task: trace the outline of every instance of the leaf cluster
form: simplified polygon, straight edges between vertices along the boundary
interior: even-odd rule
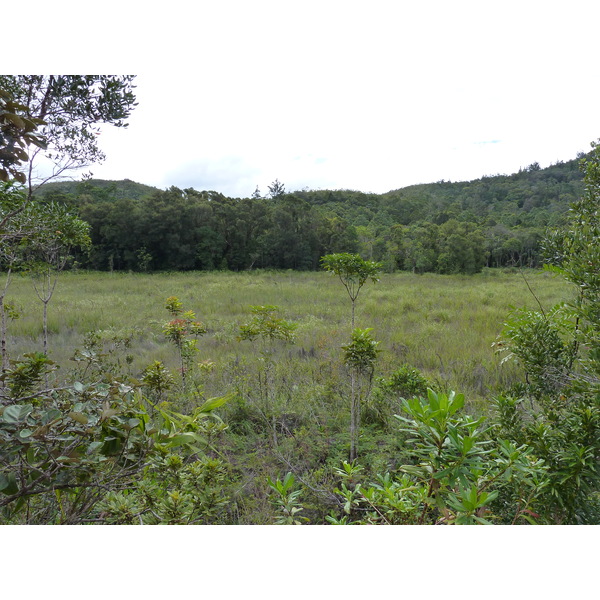
[[[240,326],[238,339],[252,341],[258,338],[262,338],[266,340],[280,340],[291,343],[295,342],[295,332],[297,328],[297,324],[286,320],[278,316],[279,307],[271,305],[261,306],[251,306],[250,309],[254,316],[248,323]]]
[[[339,253],[335,254],[330,254],[322,257],[321,264],[323,268],[334,275],[338,276],[340,280],[346,289],[352,302],[356,300],[362,287],[370,279],[374,284],[379,280],[378,276],[382,269],[383,265],[377,262],[364,260],[360,255],[347,253]]]
[[[0,81],[0,181],[8,182],[13,179],[22,184],[26,183],[26,175],[20,170],[23,163],[29,161],[28,146],[33,145],[44,150],[47,146],[45,138],[36,130],[47,123],[40,118],[32,117],[27,114],[27,107],[15,101],[12,95],[8,90],[3,88]]]

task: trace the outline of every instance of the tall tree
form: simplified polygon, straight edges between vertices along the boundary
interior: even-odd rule
[[[119,127],[127,127],[126,120],[136,105],[133,82],[134,76],[92,75],[18,75],[14,76],[0,76],[0,89],[11,96],[19,109],[19,117],[28,136],[28,123],[37,125],[39,134],[44,138],[45,144],[37,144],[37,139],[32,137],[29,141],[37,146],[30,154],[26,176],[29,181],[29,195],[31,196],[34,184],[34,166],[43,155],[52,163],[52,172],[42,177],[39,184],[62,175],[68,170],[85,168],[93,163],[101,162],[105,157],[98,144],[99,125],[109,124]],[[20,123],[12,118],[13,123],[20,127]]]
[[[285,187],[277,178],[272,184],[268,186],[270,198],[276,198],[285,194]]]

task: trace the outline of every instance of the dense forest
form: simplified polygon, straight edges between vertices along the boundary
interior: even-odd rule
[[[484,267],[541,266],[540,243],[547,228],[560,225],[570,205],[582,191],[582,176],[577,158],[542,169],[535,163],[515,174],[491,176],[468,182],[444,182],[411,186],[379,195],[347,190],[305,190],[286,193],[283,185],[276,181],[264,198],[257,189],[249,198],[229,198],[215,191],[173,188],[162,190],[128,181],[53,182],[40,188],[40,199],[65,204],[91,226],[92,249],[76,258],[81,267],[99,270],[151,271],[182,270],[244,270],[260,268],[318,270],[320,257],[328,253],[357,252],[366,259],[382,262],[387,272],[402,271],[475,274]]]

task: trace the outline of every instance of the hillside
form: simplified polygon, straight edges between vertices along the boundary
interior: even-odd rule
[[[47,184],[41,191],[40,198],[66,203],[91,225],[94,247],[90,255],[77,257],[83,266],[99,269],[136,270],[248,269],[267,268],[306,270],[318,269],[320,257],[331,252],[360,252],[365,258],[383,262],[387,271],[408,270],[415,272],[476,273],[484,267],[537,266],[541,265],[540,242],[547,228],[560,226],[572,202],[579,197],[583,186],[577,158],[542,169],[536,163],[512,175],[497,175],[466,182],[441,182],[415,185],[381,194],[364,193],[351,190],[305,190],[282,194],[276,197],[228,198],[216,192],[172,188],[163,190],[126,180],[116,181],[93,180]]]
[[[86,194],[91,188],[97,191],[102,190],[105,194],[107,198],[117,199],[126,198],[135,199],[143,197],[157,190],[158,188],[139,183],[127,179],[116,181],[112,180],[92,179],[84,181],[62,181],[50,182],[43,185],[39,192],[39,197],[66,195],[68,196]]]

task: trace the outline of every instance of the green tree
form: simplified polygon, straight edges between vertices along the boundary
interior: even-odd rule
[[[295,339],[295,332],[297,324],[286,320],[278,316],[279,307],[269,305],[265,306],[251,306],[251,310],[254,316],[248,323],[240,326],[238,340],[242,341],[246,340],[253,341],[257,339],[261,341],[260,360],[264,366],[259,371],[259,377],[260,387],[263,392],[264,417],[269,423],[269,413],[271,413],[271,424],[274,448],[278,446],[277,427],[277,420],[274,402],[274,389],[272,373],[274,364],[273,355],[273,343],[277,340],[287,343],[293,343]]]
[[[339,253],[324,256],[321,260],[323,268],[334,275],[338,276],[345,288],[351,301],[352,306],[351,319],[352,330],[355,328],[355,307],[357,299],[361,289],[369,279],[375,284],[379,280],[378,276],[382,268],[382,264],[371,261],[365,261],[359,254]]]
[[[352,308],[351,312],[352,340],[350,344],[342,347],[345,352],[344,361],[350,368],[351,401],[350,420],[350,436],[351,440],[350,457],[351,462],[356,457],[358,450],[358,438],[360,423],[360,395],[356,388],[358,376],[372,368],[376,354],[377,343],[370,336],[371,329],[360,330],[355,328],[355,305],[361,289],[370,278],[374,283],[379,281],[378,276],[382,267],[381,263],[366,261],[356,254],[340,253],[323,256],[321,260],[323,268],[340,279],[346,290],[351,301]]]
[[[566,227],[552,233],[544,243],[549,268],[574,285],[575,299],[549,310],[525,311],[515,314],[507,323],[498,347],[517,359],[527,374],[523,397],[509,395],[497,399],[499,421],[505,432],[515,440],[528,444],[550,468],[549,484],[544,497],[545,518],[550,522],[571,524],[600,522],[600,385],[600,220],[598,213],[600,198],[600,146],[594,143],[590,155],[582,160],[585,187],[582,197],[572,204]],[[531,399],[528,410],[525,398]]]
[[[285,187],[277,178],[272,184],[268,186],[269,192],[269,196],[272,198],[277,198],[285,194]]]
[[[351,371],[351,399],[350,422],[350,461],[354,460],[358,454],[360,427],[360,412],[362,396],[360,388],[356,384],[362,378],[366,379],[370,385],[372,380],[379,342],[375,341],[371,335],[372,328],[362,329],[357,328],[353,330],[350,343],[342,346],[344,353],[344,362]]]
[[[52,173],[44,178],[42,182],[63,175],[67,170],[84,168],[105,158],[98,144],[99,125],[109,124],[119,127],[127,127],[126,121],[136,104],[133,89],[133,76],[89,75],[17,75],[13,76],[0,76],[0,88],[12,96],[19,110],[19,117],[24,124],[11,120],[29,136],[25,141],[36,145],[36,149],[28,155],[29,163],[26,176],[29,182],[29,196],[33,190],[33,166],[41,151],[53,164]],[[44,144],[36,143],[39,139],[31,135],[31,125],[38,126],[36,134],[43,136]],[[24,159],[24,155],[20,154],[19,160]]]

